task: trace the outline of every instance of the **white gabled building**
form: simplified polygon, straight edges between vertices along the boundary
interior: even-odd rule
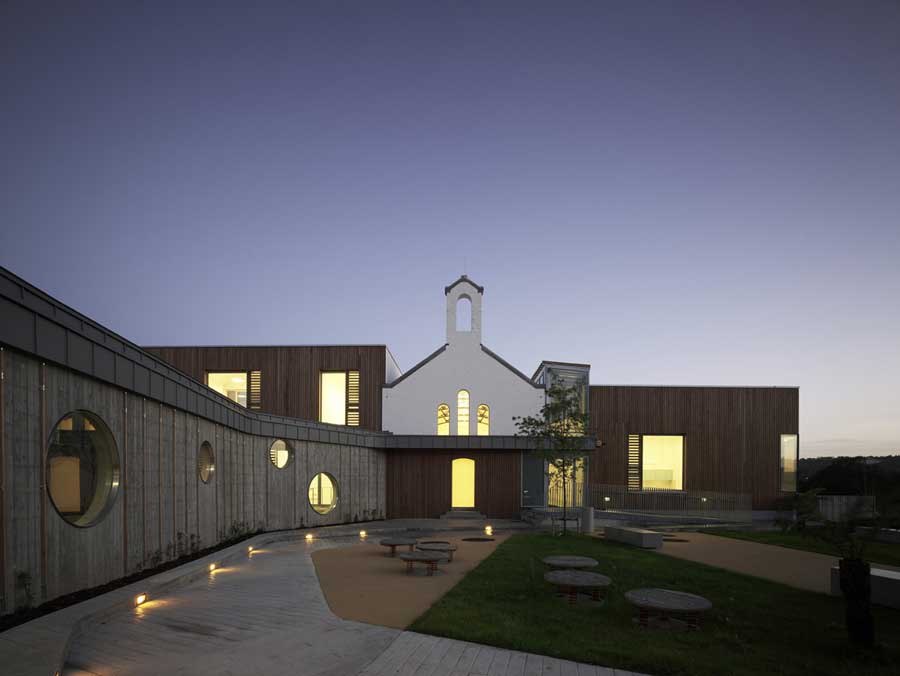
[[[544,402],[545,388],[520,372],[482,344],[482,302],[484,289],[464,275],[445,288],[446,312],[446,341],[444,345],[397,379],[383,386],[383,429],[396,434],[447,435],[513,435],[516,431],[513,416],[531,415],[539,411]]]

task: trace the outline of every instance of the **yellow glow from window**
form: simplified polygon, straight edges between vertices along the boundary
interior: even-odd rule
[[[642,488],[648,488],[678,490],[683,490],[683,436],[677,435],[644,435],[642,439]]]
[[[583,505],[584,460],[574,459],[574,482],[570,467],[570,474],[566,476],[565,495],[565,505],[579,507]],[[562,507],[563,495],[563,484],[558,467],[548,462],[548,474],[549,484],[548,505],[554,507]]]
[[[466,390],[459,390],[457,397],[457,435],[464,436],[469,436],[469,392]]]
[[[467,458],[457,458],[452,461],[452,508],[474,508],[475,504],[475,461]]]
[[[81,483],[80,458],[71,456],[60,456],[51,458],[49,462],[50,469],[49,476],[49,491],[53,501],[59,511],[64,514],[81,514]]]
[[[270,460],[275,467],[282,470],[289,462],[291,455],[290,450],[287,445],[283,440],[275,440],[270,448]]]
[[[485,404],[480,404],[477,409],[477,436],[485,436],[490,434],[490,408]]]
[[[780,439],[781,479],[780,491],[788,492],[796,492],[797,486],[798,434],[781,434]]]
[[[325,473],[320,473],[314,476],[309,486],[308,495],[310,504],[316,512],[323,515],[329,513],[335,508],[337,501],[337,489],[331,476]]]
[[[346,372],[321,372],[320,377],[320,413],[319,422],[346,425]]]
[[[437,409],[437,435],[442,436],[449,436],[450,432],[450,410],[448,404],[440,404]]]
[[[243,406],[247,405],[247,372],[211,372],[207,374],[207,386],[218,392],[229,399]]]

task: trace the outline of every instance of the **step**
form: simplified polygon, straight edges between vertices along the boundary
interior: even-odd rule
[[[453,509],[439,517],[442,519],[464,519],[483,520],[487,518],[484,515],[477,511],[473,510],[467,510]]]

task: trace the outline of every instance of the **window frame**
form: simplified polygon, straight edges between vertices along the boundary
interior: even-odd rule
[[[204,371],[204,385],[232,403],[239,405],[248,410],[261,410],[261,369],[238,369],[209,369]],[[245,378],[245,405],[239,402],[231,399],[219,391],[211,387],[209,383],[209,375],[227,375],[229,374],[244,374]],[[253,380],[256,380],[256,387],[260,391],[255,393]],[[255,378],[253,374],[257,374]]]
[[[799,439],[799,433],[779,433],[778,438],[778,452],[779,456],[778,477],[778,492],[784,494],[798,493],[799,481],[799,452],[800,448]],[[782,443],[784,437],[794,437],[796,440],[796,446],[794,458],[794,490],[786,490],[783,488],[784,474],[784,457],[782,453]]]
[[[319,369],[317,383],[318,392],[316,421],[322,424],[331,424],[352,427],[361,427],[362,419],[362,371],[358,368],[347,368],[343,369]],[[322,383],[324,374],[344,374],[344,423],[326,422],[322,420]],[[351,387],[351,372],[356,374],[356,385],[358,394],[356,403],[352,403],[350,395]],[[355,412],[357,421],[354,425],[349,422],[352,412]]]
[[[678,493],[687,491],[688,478],[687,465],[686,461],[687,457],[687,434],[675,432],[669,433],[654,432],[648,433],[626,434],[626,444],[625,448],[626,466],[626,479],[625,483],[626,491],[630,493],[651,492],[661,492]],[[663,489],[665,488],[645,488],[643,479],[644,457],[644,436],[677,436],[682,438],[682,457],[681,461],[682,473],[682,488]],[[639,440],[638,467],[638,474],[640,481],[640,487],[636,489],[628,488],[628,470],[630,463],[628,457],[629,437],[638,436]]]

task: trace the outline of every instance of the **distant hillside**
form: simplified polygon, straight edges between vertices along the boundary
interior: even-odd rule
[[[877,467],[879,471],[885,474],[900,473],[900,455],[892,455],[890,456],[864,456],[849,458],[845,456],[831,456],[800,459],[798,468],[800,481],[805,483],[819,472],[839,460],[845,462],[854,461],[862,464],[864,461],[868,470]]]

